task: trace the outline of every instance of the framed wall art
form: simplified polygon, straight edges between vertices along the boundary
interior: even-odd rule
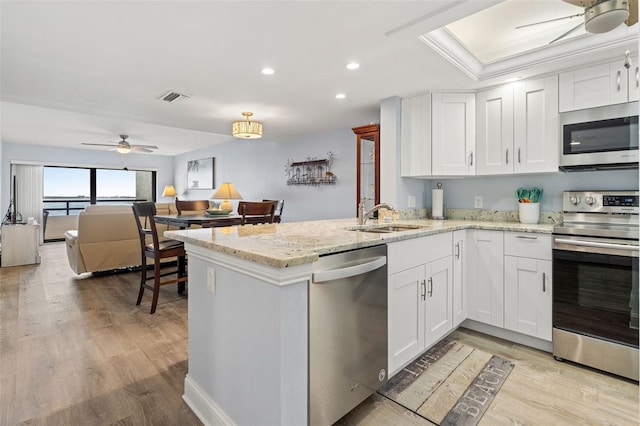
[[[204,158],[206,159],[193,160],[187,162],[187,183],[188,189],[212,189],[215,187],[214,182],[214,158]]]

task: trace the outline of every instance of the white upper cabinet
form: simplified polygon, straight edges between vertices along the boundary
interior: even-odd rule
[[[560,74],[559,110],[563,112],[628,102],[638,100],[639,84],[638,57],[633,57],[631,61],[632,66],[627,70],[624,66],[623,60],[588,67],[563,73]]]
[[[403,99],[402,103],[401,124],[401,175],[404,177],[414,177],[427,176],[431,175],[431,94],[424,94],[414,97]]]
[[[432,93],[432,175],[439,176],[452,176],[474,175],[476,162],[475,156],[475,93]]]
[[[478,93],[476,98],[477,110],[477,122],[476,143],[477,161],[476,174],[480,175],[513,173],[513,150],[514,134],[513,85],[507,85]]]
[[[558,82],[557,75],[544,78],[524,81],[477,93],[477,127],[476,142],[477,162],[476,175],[489,175],[519,173],[550,172],[558,170]]]
[[[544,78],[522,81],[514,84],[514,100],[513,104],[514,114],[513,128],[514,134],[513,164],[515,173],[551,172],[558,171],[559,136],[558,125],[558,77],[554,75]]]

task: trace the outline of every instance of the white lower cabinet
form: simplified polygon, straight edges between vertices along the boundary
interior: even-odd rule
[[[520,233],[506,232],[505,239],[504,275],[505,276],[504,291],[505,310],[504,315],[504,328],[551,342],[552,328],[552,264],[551,259],[552,249],[551,236],[526,233]]]
[[[389,369],[391,375],[453,329],[453,291],[452,236],[450,232],[426,237],[395,242],[388,245],[388,260],[389,350]]]
[[[388,279],[389,295],[388,299],[389,317],[389,325],[388,329],[389,335],[389,371],[392,372],[418,355],[424,346],[424,335],[423,331],[424,317],[424,304],[421,299],[422,283],[424,279],[424,264],[413,268],[389,275]]]
[[[467,234],[473,231],[461,230],[453,231],[453,326],[456,327],[467,318],[467,288],[466,284],[467,278]]]
[[[534,233],[472,229],[468,229],[388,243],[388,295],[389,317],[388,337],[389,347],[389,371],[392,375],[467,319],[513,331],[551,342],[552,318],[551,314],[552,302],[551,235]]]
[[[425,348],[430,346],[451,331],[453,327],[453,280],[452,259],[451,255],[425,265],[426,271],[424,287],[423,299],[426,311],[425,316]]]
[[[552,300],[551,296],[552,286],[552,276],[551,261],[512,256],[505,256],[505,328],[511,330],[550,341],[552,333]]]
[[[503,265],[503,231],[479,230],[474,230],[469,240],[468,273],[467,288],[468,318],[497,327],[504,327],[504,288]]]

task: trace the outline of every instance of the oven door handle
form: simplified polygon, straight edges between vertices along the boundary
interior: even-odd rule
[[[638,252],[638,246],[622,244],[608,243],[576,240],[559,238],[555,238],[555,243],[567,244],[571,245],[587,247],[602,248],[620,250],[625,250]]]

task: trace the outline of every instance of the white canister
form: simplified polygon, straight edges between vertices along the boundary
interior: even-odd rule
[[[540,212],[539,207],[539,203],[519,203],[519,219],[520,223],[531,224],[537,224],[539,221]]]

